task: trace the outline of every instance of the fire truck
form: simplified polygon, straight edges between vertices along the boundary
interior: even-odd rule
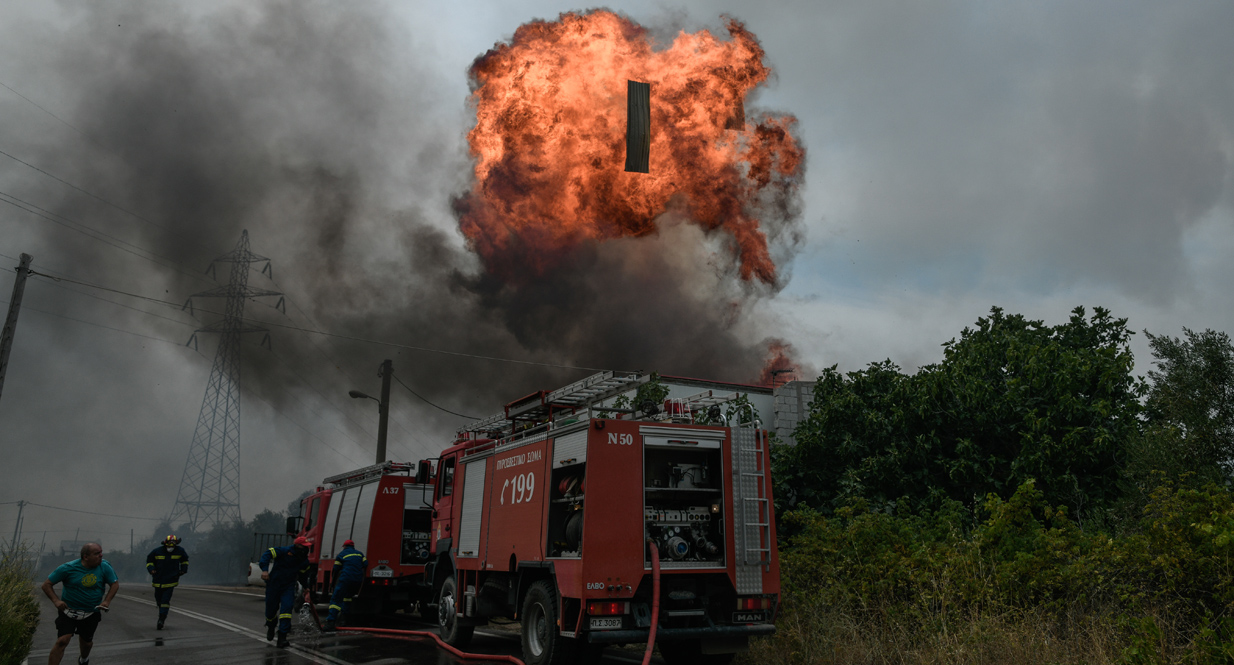
[[[418,463],[388,462],[329,477],[301,502],[301,516],[289,518],[288,532],[306,536],[315,543],[309,558],[316,568],[315,590],[324,594],[331,586],[334,560],[344,541],[351,539],[365,553],[368,563],[364,583],[352,606],[352,614],[385,614],[428,604],[430,590],[424,582],[424,572],[432,557],[430,536],[433,490],[430,461]]]
[[[741,394],[713,390],[655,401],[630,398],[655,379],[652,374],[604,372],[554,391],[541,391],[507,404],[502,412],[465,427],[436,461],[433,482],[423,476],[415,487],[431,488],[431,498],[398,505],[430,510],[431,526],[424,569],[422,581],[444,641],[462,647],[477,627],[496,617],[520,621],[524,662],[535,665],[593,661],[605,645],[648,642],[655,621],[655,642],[668,663],[727,663],[755,636],[772,634],[779,598],[779,567],[769,469],[768,437]],[[398,490],[398,480],[380,484]]]

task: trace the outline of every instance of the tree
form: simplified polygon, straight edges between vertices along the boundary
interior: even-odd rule
[[[1154,356],[1156,369],[1147,372],[1151,383],[1145,405],[1145,440],[1141,457],[1136,460],[1140,467],[1153,467],[1172,476],[1182,471],[1192,472],[1202,480],[1228,479],[1234,469],[1234,346],[1226,333],[1209,330],[1200,333],[1184,328],[1184,339],[1153,335],[1145,331]]]
[[[1019,485],[1033,478],[1048,501],[1078,510],[1111,501],[1117,493],[1119,463],[1126,440],[1136,432],[1141,386],[1131,373],[1133,365],[1125,319],[1114,319],[1106,309],[1095,308],[1090,319],[1077,307],[1067,323],[1052,327],[996,308],[944,345],[944,359],[909,376],[888,360],[845,375],[829,367],[820,377],[809,412],[795,432],[798,446],[776,450],[777,497],[789,506],[802,501],[825,511],[858,496],[879,505],[894,501],[931,506],[945,497],[972,505],[990,492],[1008,499]]]

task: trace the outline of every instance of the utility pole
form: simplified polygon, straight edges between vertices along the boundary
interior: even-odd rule
[[[20,256],[20,264],[16,269],[16,276],[12,295],[6,320],[0,336],[0,393],[2,393],[3,386],[23,295],[26,279],[29,272],[29,266],[33,257],[23,252]]]
[[[385,462],[387,456],[386,451],[390,388],[391,378],[393,373],[392,360],[386,359],[381,366],[380,373],[382,380],[382,387],[381,398],[379,402],[379,421],[378,442],[376,458],[376,463],[381,464]]]
[[[17,552],[22,522],[22,515],[26,502],[20,499],[17,503],[19,509],[19,513],[17,519],[14,530],[13,538],[11,546],[11,552]]]

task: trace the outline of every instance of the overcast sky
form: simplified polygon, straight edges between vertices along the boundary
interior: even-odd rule
[[[1234,174],[1234,4],[1223,2],[842,3],[838,2],[610,2],[667,46],[679,30],[723,32],[722,13],[742,21],[760,40],[774,74],[746,108],[793,115],[808,157],[796,225],[805,240],[782,251],[781,285],[751,289],[709,263],[722,240],[676,225],[651,238],[595,247],[570,270],[570,289],[514,292],[487,284],[460,234],[450,201],[470,188],[468,66],[525,22],[587,7],[549,2],[0,2],[0,208],[0,263],[7,271],[25,251],[37,270],[173,303],[218,284],[201,272],[248,228],[253,251],[273,259],[273,282],[253,269],[249,285],[287,293],[287,315],[253,302],[247,312],[257,319],[416,346],[574,366],[659,369],[740,381],[766,338],[786,339],[804,367],[854,370],[888,357],[908,371],[941,358],[941,345],[996,305],[1056,325],[1077,305],[1106,307],[1136,330],[1178,336],[1183,328],[1234,331]],[[0,406],[0,502],[20,501],[155,519],[171,510],[216,348],[204,334],[196,350],[184,342],[212,318],[115,293],[37,278],[29,282]],[[410,387],[446,408],[471,416],[487,416],[518,395],[581,378],[584,373],[458,358],[273,329],[271,352],[245,339],[241,493],[245,518],[266,507],[278,509],[327,475],[371,462],[377,405],[345,397],[348,389],[378,392],[377,365],[388,356]],[[465,420],[433,408],[395,385],[390,453],[400,460],[432,455]],[[80,532],[120,549],[155,523],[29,507],[24,536],[54,542]],[[0,536],[11,537],[17,511],[0,504]],[[1142,333],[1132,342],[1141,374],[1151,361]],[[712,338],[704,354],[678,361],[690,341]],[[659,283],[630,268],[632,255],[656,269]],[[635,312],[641,326],[630,332],[610,310]],[[0,297],[8,301],[12,278],[4,277]]]

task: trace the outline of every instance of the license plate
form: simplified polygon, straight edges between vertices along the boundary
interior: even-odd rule
[[[745,611],[743,612],[734,612],[732,616],[732,623],[737,624],[762,623],[767,621],[767,611]]]
[[[378,569],[371,572],[371,576],[375,578],[392,578],[393,574],[393,570],[382,570]]]
[[[618,629],[622,628],[622,620],[620,617],[604,618],[596,618],[594,617],[590,619],[590,629],[595,630]]]

